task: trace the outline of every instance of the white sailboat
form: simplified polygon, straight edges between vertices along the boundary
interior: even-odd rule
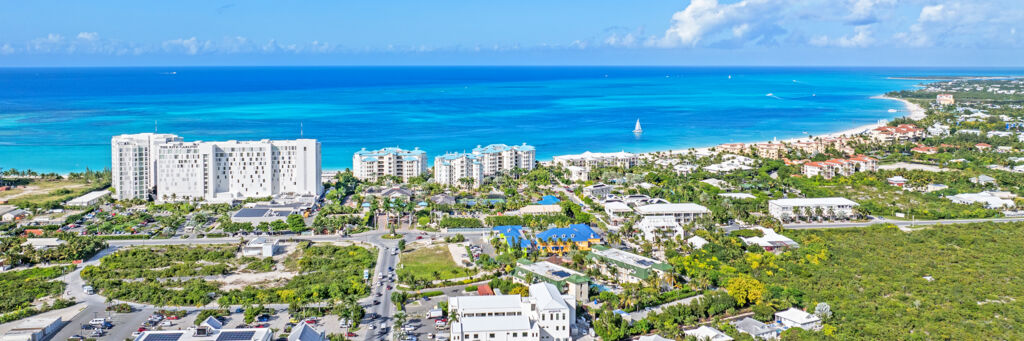
[[[636,123],[635,128],[632,133],[639,134],[643,132],[639,119],[637,119]]]

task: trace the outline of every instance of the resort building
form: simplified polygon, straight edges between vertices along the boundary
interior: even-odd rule
[[[114,190],[114,198],[118,200],[139,199],[149,200],[157,185],[157,146],[171,142],[182,141],[181,137],[171,134],[140,133],[115,136],[111,138],[112,174],[112,186]]]
[[[878,142],[897,142],[917,140],[924,137],[925,129],[921,129],[912,124],[901,124],[897,126],[886,126],[874,128],[868,132],[870,138]]]
[[[653,241],[660,239],[672,239],[676,237],[682,238],[686,238],[686,230],[680,225],[675,217],[666,215],[662,216],[652,215],[642,217],[641,221],[634,226],[637,229],[642,233],[644,240]]]
[[[248,198],[292,195],[318,197],[324,192],[321,177],[321,146],[318,141],[310,139],[286,140],[263,140],[258,141],[190,142],[170,142],[159,145],[157,155],[157,201],[202,200],[213,202],[232,202]]]
[[[775,322],[786,328],[801,328],[807,330],[817,330],[822,327],[820,318],[819,317],[796,308],[789,308],[789,309],[775,313]]]
[[[580,182],[589,180],[589,170],[586,168],[578,166],[568,166],[565,167],[569,174],[569,180],[575,182],[580,181]]]
[[[418,149],[410,150],[405,150],[395,147],[391,147],[378,150],[369,151],[364,148],[353,155],[353,173],[356,178],[365,181],[373,182],[384,176],[397,176],[405,183],[411,178],[419,176],[427,171],[427,157],[426,152]]]
[[[764,251],[771,252],[780,252],[785,250],[798,248],[800,244],[785,236],[777,233],[771,229],[759,226],[756,226],[751,229],[753,229],[761,231],[763,235],[759,237],[741,237],[740,239],[747,245],[755,245],[761,247]]]
[[[434,173],[434,182],[444,185],[455,186],[468,185],[463,183],[464,179],[468,179],[470,186],[474,188],[479,187],[483,180],[484,175],[483,170],[483,166],[480,160],[480,156],[466,153],[450,153],[435,157],[433,169]]]
[[[651,216],[672,216],[679,225],[684,225],[692,223],[702,217],[710,215],[711,211],[705,207],[694,203],[665,203],[661,204],[653,204],[636,207],[635,212],[639,215],[644,217]]]
[[[946,106],[947,105],[953,105],[955,104],[955,100],[953,95],[951,94],[938,94],[936,97],[936,103],[940,105]]]
[[[566,291],[568,295],[573,297],[579,301],[588,301],[589,287],[590,278],[585,275],[574,270],[551,263],[547,261],[542,261],[534,263],[524,259],[520,259],[512,274],[515,281],[531,285],[535,283],[544,282],[550,283],[559,291]]]
[[[661,277],[667,272],[671,271],[671,266],[667,264],[659,262],[653,259],[616,249],[598,245],[594,246],[588,257],[597,261],[596,263],[602,274],[609,276],[614,278],[616,282],[638,283],[647,280],[652,277]]]
[[[805,162],[802,166],[802,174],[807,177],[821,176],[826,179],[830,179],[836,176],[850,176],[857,172],[872,171],[877,170],[877,159],[862,155],[858,155],[848,159],[834,159],[817,162]]]
[[[794,198],[770,200],[768,203],[769,209],[769,214],[776,219],[785,220],[801,217],[830,216],[844,218],[855,215],[853,208],[860,205],[848,199],[839,197],[828,197],[826,198]]]
[[[585,168],[588,172],[592,167],[614,167],[629,168],[634,166],[639,162],[639,157],[635,154],[626,152],[608,153],[593,153],[588,151],[581,154],[556,156],[553,158],[554,164],[562,166],[576,166]]]
[[[575,318],[576,301],[570,297],[561,295],[557,288],[549,283],[537,283],[529,286],[529,296],[509,295],[463,296],[449,298],[448,303],[451,321],[451,341],[571,341]]]
[[[546,251],[550,253],[564,254],[572,250],[589,251],[592,246],[601,244],[601,237],[586,224],[573,224],[563,228],[552,228],[537,234],[536,245],[538,249]]]
[[[757,156],[764,158],[773,159],[777,160],[782,158],[788,150],[784,143],[774,142],[758,143],[753,146]]]
[[[468,178],[473,180],[474,187],[478,187],[485,177],[516,169],[534,170],[536,162],[536,154],[535,147],[524,144],[517,146],[510,146],[502,144],[494,144],[483,147],[479,146],[473,149],[472,153],[448,153],[435,158],[434,167],[434,182],[445,185],[461,185],[461,179]]]

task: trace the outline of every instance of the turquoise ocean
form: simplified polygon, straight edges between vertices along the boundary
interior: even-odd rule
[[[111,136],[126,133],[151,132],[174,133],[188,140],[230,140],[315,138],[322,142],[324,169],[350,168],[352,153],[364,147],[370,149],[392,146],[426,149],[428,157],[494,143],[535,145],[541,161],[561,154],[620,151],[641,152],[699,147],[731,142],[757,142],[834,132],[906,114],[900,102],[870,98],[892,90],[909,89],[927,81],[902,78],[934,76],[1003,76],[1024,74],[1024,70],[1006,69],[655,67],[151,67],[143,68],[0,68],[0,168],[32,169],[49,173],[109,168]],[[645,132],[637,137],[631,132],[638,118]]]

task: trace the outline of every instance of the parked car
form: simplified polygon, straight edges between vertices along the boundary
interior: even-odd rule
[[[353,332],[348,332],[344,335],[346,335],[346,337],[355,337],[358,335]]]

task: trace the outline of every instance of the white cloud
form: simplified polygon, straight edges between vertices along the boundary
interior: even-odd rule
[[[85,40],[90,41],[94,41],[98,39],[98,33],[94,32],[81,32],[77,34],[77,39]]]
[[[875,40],[872,36],[872,32],[871,25],[862,25],[854,27],[854,33],[851,35],[842,36],[834,39],[824,35],[820,35],[813,38],[809,41],[811,45],[823,47],[826,46],[831,46],[849,48],[854,48],[867,47],[873,44]]]
[[[665,47],[696,46],[710,36],[714,36],[724,31],[732,31],[734,36],[741,36],[749,30],[774,21],[779,13],[778,6],[785,6],[786,1],[776,0],[745,0],[730,4],[721,4],[716,0],[694,0],[683,10],[675,13],[672,17],[672,25],[660,39],[651,41],[650,45]]]
[[[17,50],[9,44],[7,43],[6,43],[1,46],[0,47],[0,54],[5,55],[9,55],[13,54],[17,52]]]
[[[850,13],[846,19],[849,23],[861,26],[867,24],[873,23],[879,21],[879,12],[884,10],[891,9],[892,6],[896,4],[896,0],[848,0],[848,8]]]

